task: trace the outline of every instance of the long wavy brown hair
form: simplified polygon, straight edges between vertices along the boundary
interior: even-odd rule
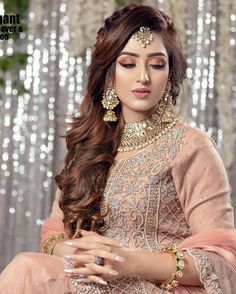
[[[74,236],[75,232],[79,229],[93,230],[99,233],[104,226],[104,216],[100,212],[100,205],[110,169],[114,161],[120,141],[121,134],[123,125],[121,117],[121,108],[119,104],[115,109],[116,114],[118,118],[118,122],[104,122],[103,117],[106,111],[102,106],[101,100],[108,78],[114,82],[115,76],[115,62],[120,53],[132,35],[136,31],[142,26],[148,26],[153,31],[159,34],[168,53],[170,71],[172,72],[172,85],[171,92],[174,105],[176,104],[176,98],[179,93],[180,86],[186,74],[186,62],[183,53],[182,47],[175,26],[169,17],[162,12],[149,6],[141,4],[131,4],[116,11],[109,17],[105,19],[104,26],[99,29],[97,33],[97,40],[93,50],[91,64],[88,69],[88,78],[86,94],[79,108],[79,116],[74,114],[70,123],[66,123],[68,129],[65,136],[60,137],[66,138],[67,152],[64,161],[64,166],[59,175],[55,177],[56,182],[61,191],[59,204],[64,214],[64,220],[65,229],[70,237]]]

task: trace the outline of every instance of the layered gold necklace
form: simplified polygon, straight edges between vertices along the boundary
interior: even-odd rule
[[[168,113],[168,120],[162,120],[160,115],[160,111],[157,107],[152,114],[148,117],[143,120],[138,122],[125,124],[121,137],[120,147],[119,145],[118,151],[121,152],[136,150],[141,149],[145,147],[153,142],[168,132],[178,122],[183,122],[183,117],[180,116],[173,113]]]

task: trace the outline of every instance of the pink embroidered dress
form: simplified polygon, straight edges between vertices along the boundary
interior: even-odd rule
[[[197,293],[232,294],[236,292],[236,237],[233,218],[233,209],[231,205],[229,185],[225,169],[214,142],[206,133],[185,123],[177,123],[169,132],[134,155],[125,159],[117,160],[111,169],[104,193],[101,208],[104,212],[107,206],[111,209],[105,220],[108,228],[103,234],[111,238],[124,241],[131,246],[144,250],[155,252],[159,250],[166,244],[172,242],[186,249],[193,258],[204,287],[199,287],[180,285],[172,293]],[[63,269],[68,266],[62,258],[41,253],[22,253],[17,255],[0,276],[0,293],[8,294],[33,293],[46,293],[50,294],[69,293],[100,294],[104,293],[121,294],[146,294],[170,293],[159,288],[157,281],[148,280],[137,276],[126,276],[112,281],[105,286],[94,283],[87,284],[79,282],[75,278],[71,281],[63,274]],[[50,237],[64,231],[62,219],[63,214],[58,205],[60,191],[58,188],[50,217],[45,222],[42,229],[42,243]]]

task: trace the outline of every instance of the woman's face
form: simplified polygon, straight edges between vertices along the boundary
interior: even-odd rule
[[[131,38],[121,52],[116,61],[115,77],[114,86],[117,94],[120,100],[122,112],[125,123],[137,122],[147,117],[153,110],[161,98],[166,86],[169,72],[168,55],[161,39],[157,33],[152,32],[154,37],[152,43],[144,48],[141,45],[136,39]],[[145,88],[150,93],[143,94],[133,91],[139,88]]]

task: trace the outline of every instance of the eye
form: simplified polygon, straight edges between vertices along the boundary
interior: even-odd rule
[[[135,64],[133,63],[128,63],[124,64],[120,62],[119,63],[120,65],[126,68],[131,68],[135,66]]]
[[[155,69],[159,69],[164,68],[166,64],[151,64],[151,66]]]

